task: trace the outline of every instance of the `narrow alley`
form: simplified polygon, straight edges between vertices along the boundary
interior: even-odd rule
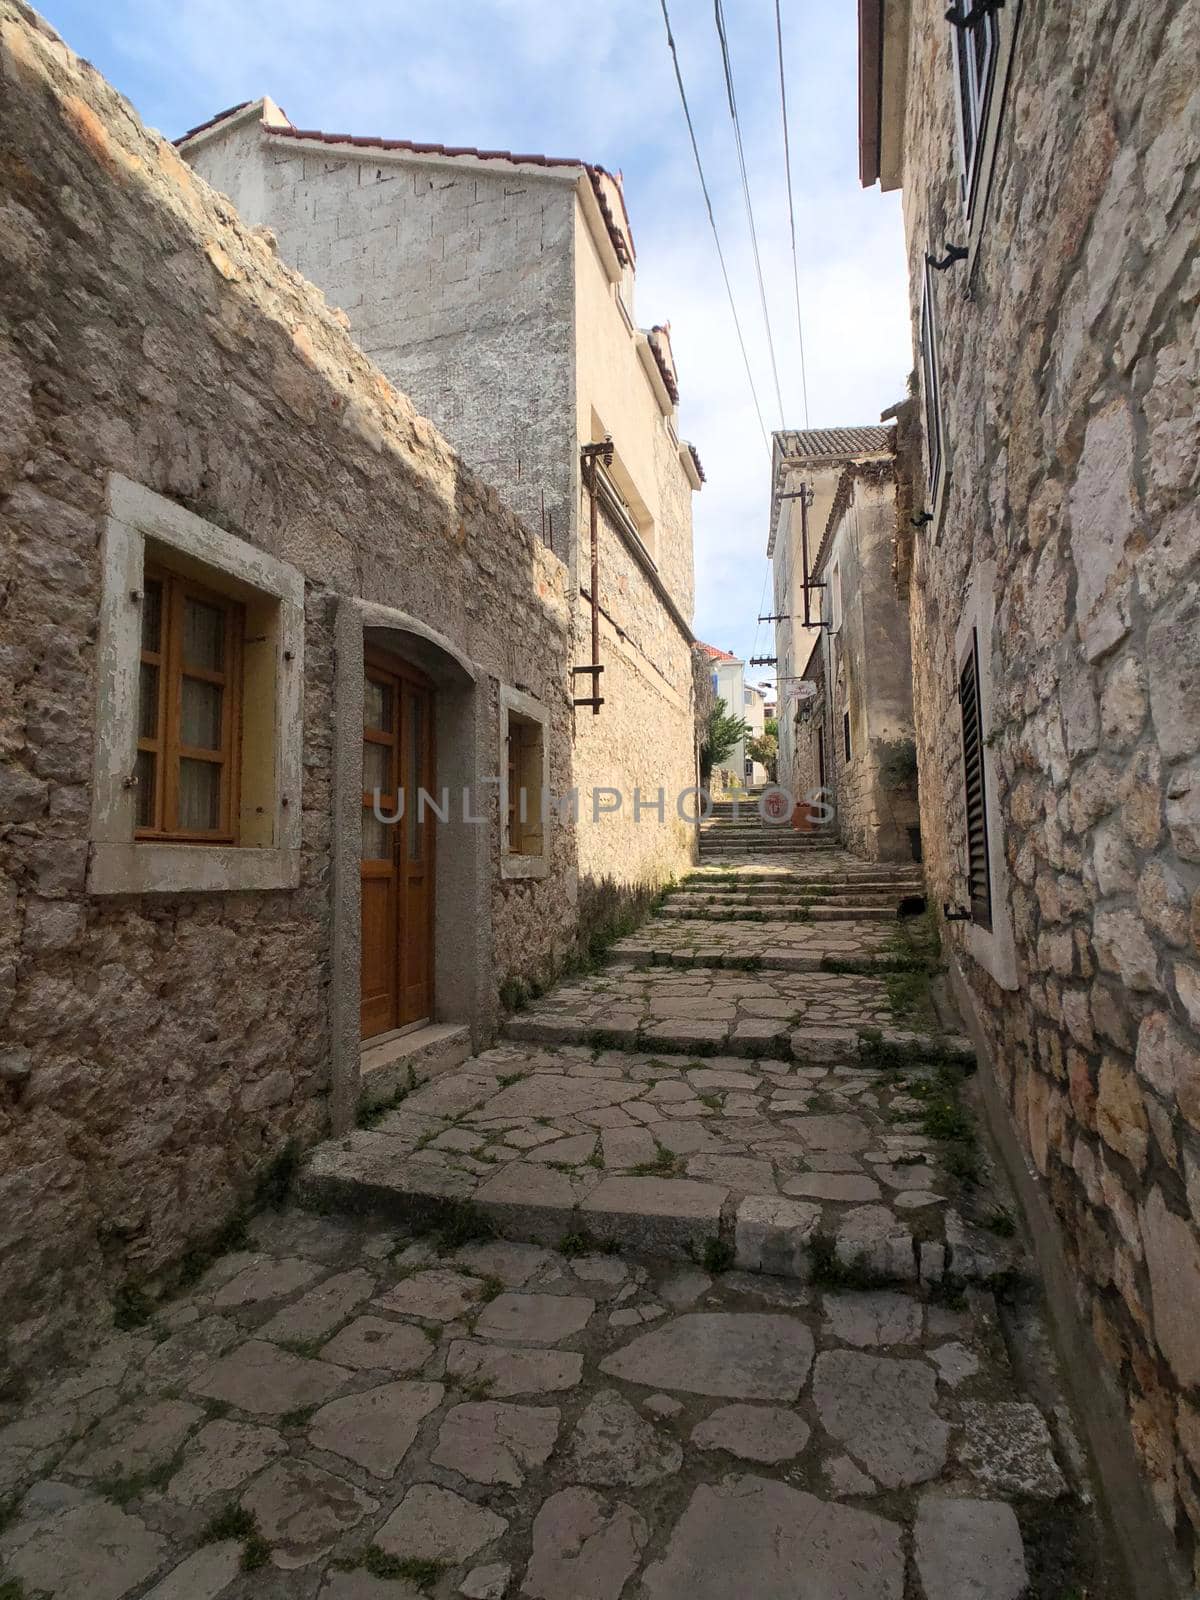
[[[901,1600],[919,1591],[931,1600],[1117,1599],[1081,1446],[1059,1389],[1008,1194],[969,1107],[970,1049],[938,1023],[929,951],[895,912],[920,887],[917,869],[869,867],[819,838],[730,818],[706,825],[700,866],[595,972],[567,981],[508,1019],[499,1045],[363,1114],[365,1126],[314,1151],[285,1210],[263,1212],[190,1289],[42,1390],[0,1437],[0,1487],[10,1494],[40,1480],[0,1547],[25,1592],[73,1600],[282,1595],[328,1600],[394,1600],[419,1594],[498,1600],[512,1589],[540,1600],[729,1600],[735,1593],[760,1599]]]

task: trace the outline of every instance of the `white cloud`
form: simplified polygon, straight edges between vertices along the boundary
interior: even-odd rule
[[[741,654],[768,653],[770,629],[755,629],[765,565],[768,458],[754,414],[679,105],[657,0],[416,0],[278,0],[266,7],[239,0],[118,0],[96,9],[81,0],[43,0],[49,19],[124,91],[150,123],[173,135],[234,102],[269,92],[301,126],[584,157],[623,169],[638,251],[637,313],[644,324],[669,318],[682,380],[681,428],[700,451],[710,481],[695,502],[698,583],[697,633]],[[912,360],[898,201],[858,187],[854,9],[817,0],[791,0],[784,13],[801,287],[811,425],[870,422],[902,395]],[[803,422],[780,125],[773,8],[761,0],[726,0],[725,7],[788,427]],[[767,427],[778,421],[711,8],[698,0],[672,0],[672,21]]]

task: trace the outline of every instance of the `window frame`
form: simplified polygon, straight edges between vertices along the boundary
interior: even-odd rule
[[[988,11],[976,27],[961,27],[951,24],[956,113],[959,146],[960,202],[969,223],[978,204],[987,143],[990,106],[996,82],[1001,39],[999,19],[996,11]],[[982,65],[975,45],[980,36],[986,38],[986,51]],[[962,9],[970,16],[980,0],[960,0]]]
[[[843,748],[845,765],[850,765],[853,758],[851,716],[849,708],[843,708]]]
[[[547,877],[550,873],[553,823],[555,814],[553,805],[539,806],[538,827],[530,830],[530,836],[539,838],[541,847],[537,851],[513,849],[510,828],[519,801],[510,791],[512,729],[514,722],[540,729],[540,795],[549,796],[549,748],[550,720],[547,708],[532,696],[509,686],[502,686],[500,692],[500,714],[498,762],[501,877],[506,879]]]
[[[116,472],[108,479],[108,513],[102,533],[88,886],[91,895],[287,889],[299,885],[303,767],[304,581],[301,571]],[[138,837],[137,792],[143,599],[147,575],[166,565],[188,583],[246,607],[238,676],[249,688],[233,737],[240,738],[239,784],[229,780],[228,829],[238,840],[158,834]]]
[[[934,268],[925,260],[919,330],[927,489],[937,531],[947,474],[945,443],[946,435],[941,374],[941,364]]]
[[[143,642],[138,664],[155,666],[158,676],[153,736],[142,733],[139,703],[138,755],[153,754],[156,764],[153,824],[135,824],[134,841],[153,840],[197,843],[238,844],[239,816],[242,695],[242,647],[245,634],[245,607],[234,597],[209,588],[156,560],[144,567],[143,606],[152,583],[160,585],[160,649],[151,653]],[[218,826],[214,829],[186,829],[178,823],[181,761],[196,760],[221,767]],[[183,659],[183,608],[191,598],[223,613],[223,671],[188,666]],[[222,690],[220,743],[212,749],[185,746],[182,737],[182,699],[184,678],[210,683]]]

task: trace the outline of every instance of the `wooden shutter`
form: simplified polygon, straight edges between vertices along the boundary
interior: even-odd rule
[[[978,669],[978,640],[976,630],[972,630],[970,647],[960,673],[959,696],[962,729],[966,814],[966,847],[968,884],[972,918],[978,924],[990,930],[992,923],[992,912],[984,761],[985,757]]]

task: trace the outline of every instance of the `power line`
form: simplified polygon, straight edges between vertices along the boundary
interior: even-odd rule
[[[780,0],[775,0],[776,25],[783,135],[795,297],[805,428],[809,428],[809,415],[803,330],[802,324],[792,177],[790,159],[790,146],[788,122]]]
[[[683,82],[676,44],[672,32],[666,0],[660,0],[666,31],[668,44],[672,57],[676,79],[708,216],[713,235],[741,352],[763,440],[769,452],[771,448],[738,314],[707,184],[705,177],[692,118]]]
[[[721,0],[714,0],[714,11],[721,52],[729,106],[733,127],[742,188],[746,209],[756,273],[780,418],[781,429],[785,424],[785,420],[778,369],[762,269],[758,240],[751,199],[741,131],[737,108],[730,57]]]

